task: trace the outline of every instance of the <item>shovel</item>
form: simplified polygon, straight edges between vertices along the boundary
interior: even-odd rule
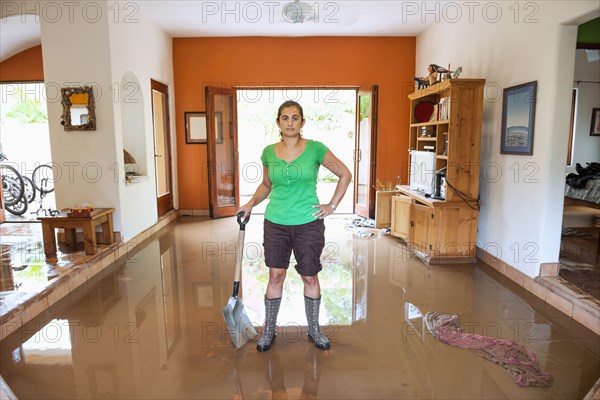
[[[222,313],[226,323],[234,345],[238,349],[248,341],[257,336],[257,333],[245,312],[242,300],[238,298],[238,294],[241,274],[241,267],[243,256],[243,251],[245,232],[245,226],[249,220],[242,221],[243,212],[237,213],[237,221],[240,227],[236,259],[236,263],[234,277],[233,293],[228,302],[222,309]]]

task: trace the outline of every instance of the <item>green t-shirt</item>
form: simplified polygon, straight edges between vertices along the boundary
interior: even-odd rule
[[[312,207],[320,203],[316,193],[316,186],[318,171],[328,149],[323,143],[312,140],[307,140],[305,150],[293,161],[289,163],[277,157],[275,153],[274,143],[264,148],[261,158],[262,162],[267,168],[272,186],[268,204],[265,213],[265,218],[272,222],[283,225],[296,225],[308,223],[315,220],[312,214],[317,210]]]

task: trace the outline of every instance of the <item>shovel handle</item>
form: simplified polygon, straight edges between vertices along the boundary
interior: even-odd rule
[[[241,211],[236,214],[237,218],[237,221],[240,227],[240,230],[245,230],[245,225],[249,222],[250,216],[244,220],[242,220],[242,217],[246,214],[242,211]]]
[[[236,214],[238,223],[240,228],[238,239],[238,246],[237,250],[235,270],[234,275],[234,282],[232,298],[233,297],[237,298],[238,294],[241,277],[241,267],[243,256],[243,250],[245,234],[245,227],[249,220],[249,216],[247,219],[243,220],[244,213],[245,212],[241,211]]]

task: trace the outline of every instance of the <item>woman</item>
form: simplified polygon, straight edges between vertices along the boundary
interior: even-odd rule
[[[238,211],[244,212],[244,219],[249,216],[253,207],[260,203],[270,195],[270,200],[265,212],[264,229],[264,241],[265,261],[269,269],[269,279],[265,296],[265,323],[262,334],[257,343],[257,351],[267,351],[274,340],[276,321],[281,301],[283,286],[292,250],[297,262],[296,268],[304,283],[305,310],[308,323],[308,335],[320,349],[330,348],[329,339],[321,332],[318,321],[321,297],[318,273],[322,268],[320,258],[325,243],[324,236],[324,218],[332,213],[343,197],[351,179],[350,171],[326,146],[319,142],[302,138],[301,131],[305,123],[302,107],[295,101],[286,101],[279,108],[276,122],[280,129],[281,141],[264,149],[261,158],[263,165],[263,180],[249,202],[241,207]],[[324,166],[340,178],[330,203],[320,204],[316,192],[316,183],[320,165]]]

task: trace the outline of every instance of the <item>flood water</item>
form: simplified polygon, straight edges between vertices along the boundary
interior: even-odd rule
[[[319,350],[307,339],[302,284],[293,267],[288,272],[278,323],[278,335],[274,345],[265,354],[256,351],[254,338],[236,351],[221,312],[231,295],[238,231],[236,219],[204,220],[182,218],[139,246],[139,250],[123,264],[111,266],[92,282],[82,287],[0,343],[0,373],[19,399],[260,399],[283,398],[358,399],[582,399],[600,376],[600,337],[482,264],[427,267],[410,253],[402,242],[388,235],[362,237],[345,228],[350,218],[338,216],[327,219],[327,244],[323,254],[321,324],[332,345],[328,351]],[[459,314],[464,331],[515,341],[536,355],[541,368],[553,377],[550,387],[518,388],[505,368],[480,357],[472,351],[438,342],[427,330],[422,319],[427,312]],[[242,296],[247,316],[259,329],[264,319],[263,298],[268,276],[262,255],[262,217],[257,216],[247,225],[244,252]]]

